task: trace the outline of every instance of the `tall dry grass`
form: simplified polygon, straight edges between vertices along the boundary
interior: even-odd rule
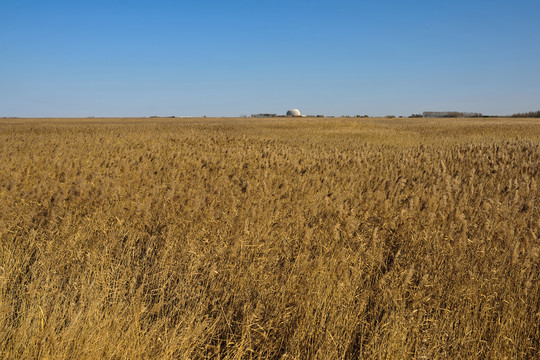
[[[408,358],[538,358],[540,350],[540,120],[528,119],[389,120],[385,119],[269,119],[144,120],[128,119],[78,120],[0,120],[0,358],[105,359],[295,358],[299,359]]]

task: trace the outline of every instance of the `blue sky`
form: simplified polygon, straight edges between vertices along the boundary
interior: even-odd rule
[[[540,1],[536,0],[370,1],[231,0],[167,1],[106,1],[0,0],[0,116],[30,117],[191,115],[230,116],[263,112],[282,113],[293,106],[308,114],[343,115],[408,115],[428,110],[470,111],[502,115],[540,109]]]

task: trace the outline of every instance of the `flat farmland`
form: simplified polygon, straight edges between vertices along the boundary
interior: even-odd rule
[[[355,359],[538,358],[540,348],[540,119],[448,119],[294,118],[116,119],[0,119],[0,358],[102,359],[203,359]]]

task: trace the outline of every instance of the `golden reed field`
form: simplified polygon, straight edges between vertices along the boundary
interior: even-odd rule
[[[0,119],[0,359],[534,359],[540,356],[540,119],[369,119],[336,118],[206,119]]]

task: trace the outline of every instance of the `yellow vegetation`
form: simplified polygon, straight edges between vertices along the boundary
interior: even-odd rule
[[[0,358],[103,359],[184,359],[217,358],[349,359],[535,358],[540,353],[540,120],[530,119],[301,119],[68,119],[0,120]]]

